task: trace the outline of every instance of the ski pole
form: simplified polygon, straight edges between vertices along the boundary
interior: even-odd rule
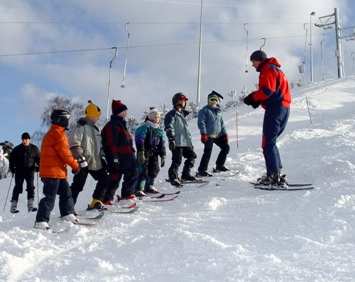
[[[37,205],[39,206],[40,197],[39,196],[39,174],[37,171],[36,184],[37,188],[36,186],[37,190],[36,188],[37,191]]]
[[[3,209],[3,211],[5,211],[7,202],[8,200],[8,198],[11,187],[14,176],[13,173],[10,181],[10,184],[8,189],[5,201]]]
[[[312,123],[312,119],[309,105],[308,96],[306,96],[306,102],[309,118],[311,125]]]
[[[239,147],[239,127],[238,112],[238,102],[237,100],[235,101],[236,105],[235,103],[236,115],[236,138],[237,150]]]

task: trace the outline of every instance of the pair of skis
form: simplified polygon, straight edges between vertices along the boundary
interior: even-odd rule
[[[265,185],[254,182],[250,182],[254,187],[256,189],[272,191],[278,190],[276,191],[295,191],[310,190],[314,189],[314,188],[313,184],[309,183],[286,183],[283,185]]]

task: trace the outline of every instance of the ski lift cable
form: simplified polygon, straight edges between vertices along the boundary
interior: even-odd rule
[[[67,53],[69,54],[95,52],[112,50],[113,48],[117,49],[132,49],[141,48],[158,47],[179,46],[183,46],[196,44],[195,40],[186,42],[167,42],[159,43],[139,44],[127,46],[119,46],[102,48],[98,48],[64,49],[60,50],[40,51],[26,52],[10,53],[6,53],[0,54],[0,57],[8,57],[25,56],[42,55],[63,54]],[[276,40],[288,38],[299,38],[305,35],[289,35],[287,36],[279,36],[263,37],[262,39],[272,40]],[[227,39],[225,40],[217,40],[205,41],[204,44],[217,44],[225,42],[244,42],[240,39]],[[251,41],[256,41],[260,40],[260,37],[256,37],[248,39]]]

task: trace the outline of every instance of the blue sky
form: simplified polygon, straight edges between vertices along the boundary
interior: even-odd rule
[[[170,105],[171,96],[178,91],[184,91],[195,101],[196,87],[199,0],[118,0],[38,1],[5,0],[0,2],[0,33],[1,39],[0,55],[24,52],[121,46],[125,46],[126,36],[123,23],[130,21],[129,30],[131,34],[131,45],[146,45],[140,48],[120,49],[112,70],[112,93],[114,98],[124,100],[133,115],[140,117],[142,112],[150,106]],[[354,11],[354,4],[344,0],[285,1],[281,0],[248,1],[228,0],[205,0],[204,19],[204,38],[202,80],[202,102],[212,88],[224,94],[236,88],[238,92],[246,85],[251,91],[258,77],[252,69],[247,76],[244,71],[248,61],[243,24],[247,22],[250,40],[248,52],[258,49],[262,42],[261,37],[268,37],[265,52],[280,59],[291,81],[296,82],[304,78],[296,70],[304,56],[305,32],[302,24],[309,21],[309,12],[315,10],[318,16],[331,13],[334,7],[339,7],[345,27],[353,24],[351,16]],[[0,57],[0,67],[2,107],[0,118],[1,124],[0,140],[10,140],[17,143],[20,135],[23,131],[33,132],[40,127],[40,115],[48,99],[54,95],[70,96],[83,102],[92,99],[104,109],[107,84],[108,63],[113,54],[111,50],[89,53],[47,55],[37,56]],[[325,33],[327,77],[335,76],[334,35],[332,31]],[[314,45],[316,77],[320,77],[319,62],[321,30],[314,30]],[[125,56],[128,60],[126,88],[120,88]],[[352,41],[343,45],[347,60],[354,49]],[[184,43],[176,46],[167,43]]]

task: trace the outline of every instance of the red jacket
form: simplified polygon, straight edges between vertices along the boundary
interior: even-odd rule
[[[67,175],[67,170],[66,168],[68,164],[74,171],[78,171],[79,167],[78,163],[74,158],[72,154],[69,149],[68,139],[65,133],[65,129],[63,127],[53,124],[43,139],[41,147],[40,160],[41,158],[40,167],[40,177],[45,178],[66,179]]]
[[[289,108],[291,103],[291,94],[289,86],[288,81],[285,75],[280,69],[281,65],[276,58],[269,58],[259,66],[257,70],[260,72],[259,81],[259,89],[251,94],[254,101],[259,103],[265,108],[276,105],[281,105],[286,108]]]
[[[110,120],[104,127],[101,133],[102,137],[103,151],[104,149],[106,159],[107,159],[109,165],[112,165],[113,159],[117,157],[118,158],[126,157],[135,155],[135,151],[133,147],[133,142],[132,137],[130,133],[127,128],[126,122],[122,117],[112,115]]]

